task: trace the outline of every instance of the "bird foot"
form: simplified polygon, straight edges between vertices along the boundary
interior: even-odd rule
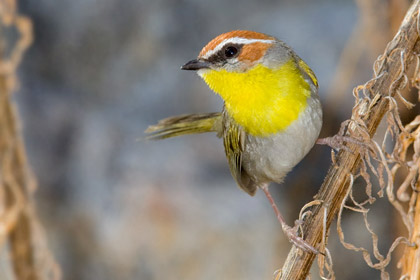
[[[320,251],[318,250],[308,243],[302,238],[297,235],[297,231],[298,225],[296,225],[293,228],[284,223],[282,225],[282,229],[285,234],[291,243],[292,243],[299,248],[306,252],[311,252],[315,254],[320,254]]]
[[[327,145],[337,151],[341,149],[343,149],[348,152],[352,153],[351,149],[345,145],[346,142],[358,145],[363,145],[361,146],[367,147],[366,143],[356,138],[350,137],[351,136],[334,135],[334,136],[323,138],[319,138],[316,142],[316,144],[325,145]]]

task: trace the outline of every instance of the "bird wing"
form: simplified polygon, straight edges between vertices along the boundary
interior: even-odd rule
[[[234,122],[227,114],[228,113],[224,112],[223,125],[224,125],[223,138],[225,151],[231,173],[240,188],[247,193],[252,196],[256,193],[257,185],[253,180],[249,174],[243,169],[242,162],[242,155],[245,148],[246,140],[246,133],[242,127]]]
[[[219,112],[217,113],[191,114],[172,117],[164,119],[160,121],[155,125],[149,126],[145,132],[149,134],[146,139],[162,139],[184,135],[189,134],[193,134],[209,132],[216,132],[220,134],[222,130],[221,121],[222,123],[222,114]]]

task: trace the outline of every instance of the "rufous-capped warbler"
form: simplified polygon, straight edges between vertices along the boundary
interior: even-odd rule
[[[318,253],[318,250],[308,244],[296,234],[295,230],[287,225],[274,202],[268,190],[269,182],[281,182],[288,172],[306,155],[316,142],[322,125],[322,110],[318,94],[318,83],[315,74],[305,62],[285,43],[271,36],[257,32],[236,30],[219,35],[208,43],[200,52],[198,58],[190,61],[181,67],[185,70],[196,70],[212,90],[224,99],[224,107],[221,113],[194,114],[172,117],[162,120],[156,125],[150,126],[146,131],[151,139],[160,139],[193,133],[216,132],[218,136],[223,138],[225,151],[231,172],[239,187],[250,195],[254,195],[258,187],[263,190],[270,202],[285,233],[292,242],[303,250]]]

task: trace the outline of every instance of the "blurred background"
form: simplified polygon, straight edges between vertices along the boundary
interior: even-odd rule
[[[155,142],[142,140],[145,128],[163,118],[177,114],[221,111],[222,102],[194,73],[180,70],[180,66],[196,56],[205,44],[219,34],[236,29],[248,29],[270,34],[288,43],[311,67],[319,79],[325,122],[321,136],[329,136],[336,133],[342,121],[349,117],[353,103],[351,88],[370,79],[372,63],[381,52],[398,27],[410,1],[400,0],[317,0],[282,1],[264,0],[223,1],[187,0],[60,0],[21,0],[19,10],[33,20],[35,41],[25,56],[19,71],[20,86],[14,97],[18,103],[29,160],[38,180],[38,188],[35,194],[36,205],[51,249],[61,268],[65,279],[95,280],[118,279],[271,279],[274,271],[281,268],[290,247],[263,192],[251,197],[238,189],[230,175],[221,140],[214,135],[197,135]],[[281,211],[291,226],[298,216],[300,208],[312,199],[322,182],[330,163],[330,148],[317,146],[288,176],[283,184],[271,187]],[[356,279],[379,278],[379,272],[369,269],[359,254],[347,251],[339,244],[333,226],[330,242],[337,279]],[[362,220],[349,215],[343,223],[352,241],[357,240],[369,247],[369,235],[361,235]],[[374,225],[387,233],[389,220],[378,218]],[[393,211],[382,207],[382,216],[392,215]],[[385,249],[392,237],[390,233],[382,242]],[[315,268],[313,277],[318,280]]]

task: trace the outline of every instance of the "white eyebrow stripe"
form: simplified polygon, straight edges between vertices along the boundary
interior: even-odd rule
[[[227,44],[229,43],[236,44],[250,44],[258,42],[267,44],[271,44],[275,42],[275,40],[259,39],[250,39],[239,37],[232,37],[234,38],[229,38],[224,40],[216,46],[213,50],[209,50],[209,51],[201,57],[204,59],[206,59],[218,52]]]

